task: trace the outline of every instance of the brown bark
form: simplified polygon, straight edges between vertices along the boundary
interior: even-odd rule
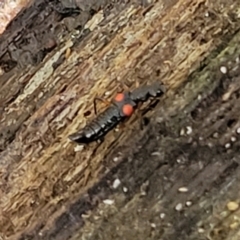
[[[1,212],[0,235],[3,239],[210,239],[239,239],[239,211],[237,207],[239,196],[239,134],[240,130],[239,111],[239,48],[240,36],[238,32],[240,27],[239,16],[240,3],[236,1],[179,0],[175,1],[158,1],[145,5],[126,3],[115,4],[108,2],[96,7],[96,14],[71,12],[74,17],[68,17],[43,1],[39,1],[20,14],[1,37],[1,64],[2,68],[0,144],[1,194],[0,208]],[[94,143],[81,150],[66,137],[81,128],[94,117],[92,104],[94,96],[114,95],[120,82],[125,82],[133,89],[137,80],[141,85],[160,80],[167,86],[168,91],[155,108],[147,113],[150,122],[141,132],[138,118],[134,115],[118,133],[111,131],[99,147]],[[238,210],[230,211],[226,204],[232,200]],[[91,111],[90,117],[83,117],[87,111]],[[115,189],[116,180],[120,185]]]

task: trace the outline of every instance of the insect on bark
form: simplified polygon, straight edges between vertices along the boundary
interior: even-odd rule
[[[118,124],[131,116],[136,108],[137,108],[138,104],[146,101],[151,98],[156,98],[162,95],[166,90],[164,86],[161,82],[155,82],[154,84],[142,86],[137,88],[132,91],[122,92],[123,93],[118,93],[115,97],[111,102],[110,106],[104,111],[97,116],[93,121],[88,124],[81,130],[69,135],[69,139],[78,143],[83,144],[87,144],[91,142],[99,140],[103,140],[103,138],[107,133],[118,125]],[[94,102],[94,110],[96,114],[96,100],[105,101],[95,97]]]

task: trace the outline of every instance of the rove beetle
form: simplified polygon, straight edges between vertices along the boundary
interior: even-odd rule
[[[161,96],[166,90],[164,86],[161,82],[152,83],[154,84],[139,87],[131,91],[117,93],[115,97],[111,102],[110,106],[104,111],[97,116],[93,121],[88,124],[81,130],[69,135],[69,139],[78,143],[83,144],[87,144],[91,142],[99,140],[103,140],[103,137],[111,130],[115,127],[121,122],[132,115],[135,109],[137,108],[138,104],[146,101],[150,98],[155,98]],[[100,98],[94,98],[94,110],[96,115],[96,100],[105,101]]]

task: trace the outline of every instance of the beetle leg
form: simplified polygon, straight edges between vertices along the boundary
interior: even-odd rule
[[[136,112],[137,118],[140,119],[140,128],[142,131],[144,127],[146,124],[145,125],[146,120],[145,122],[145,116],[144,118],[145,111],[144,109],[140,109],[143,104],[141,101],[139,104],[138,102],[138,106],[139,110],[137,111]]]
[[[130,91],[129,85],[128,87],[127,84],[121,81],[117,81],[119,82],[119,87],[118,85],[117,92],[120,93],[121,93],[125,91]]]
[[[96,116],[97,114],[97,103],[96,105],[97,101],[103,102],[105,105],[109,106],[111,103],[111,102],[103,98],[99,97],[95,97],[94,100],[94,112]]]
[[[152,98],[151,100],[150,98],[150,100],[146,107],[145,106],[144,114],[145,114],[149,111],[153,109],[155,108],[153,107],[157,107],[156,106],[159,102],[161,100]]]
[[[147,125],[149,123],[149,119],[146,117],[144,117],[144,115],[155,107],[159,101],[158,99],[151,99],[150,101],[144,109],[139,109],[139,112],[137,112],[138,116],[139,119],[140,117],[140,127],[142,131],[143,129],[143,127]],[[141,105],[144,103],[139,103],[139,105]]]
[[[96,140],[96,144],[97,143],[95,148],[93,152],[93,155],[97,154],[97,152],[99,148],[102,144],[104,141],[104,137],[100,137],[100,138]]]
[[[135,85],[136,88],[139,88],[140,84],[138,80],[136,80]]]
[[[117,129],[119,129],[120,130],[125,128],[126,127],[125,122],[126,124],[127,119],[125,119],[119,123],[117,127]]]
[[[97,142],[97,149],[104,141],[104,137],[99,138],[96,142]]]
[[[140,109],[140,111],[136,113],[138,118],[139,120],[140,118],[140,130],[143,130],[145,123],[143,113]]]

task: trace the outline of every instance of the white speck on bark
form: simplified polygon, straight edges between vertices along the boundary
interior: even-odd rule
[[[116,179],[115,179],[113,183],[113,187],[114,189],[118,188],[121,183],[121,182],[118,178]]]
[[[107,199],[103,200],[103,203],[107,205],[112,205],[114,202],[114,200],[110,199]]]
[[[223,74],[226,74],[227,73],[227,69],[226,66],[222,66],[221,65],[220,70]]]

